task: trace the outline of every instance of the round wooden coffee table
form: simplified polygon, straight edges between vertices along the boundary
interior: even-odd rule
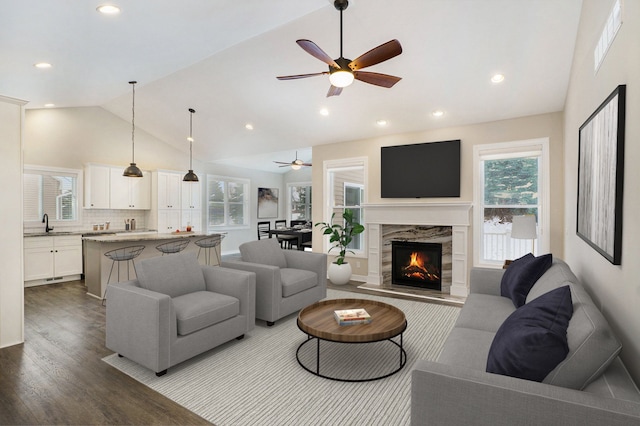
[[[406,353],[402,345],[402,335],[407,326],[406,318],[403,312],[394,306],[374,300],[354,299],[333,299],[317,302],[301,310],[298,316],[297,322],[299,329],[308,335],[308,339],[300,344],[296,353],[296,357],[300,365],[306,370],[320,377],[339,381],[358,382],[377,380],[393,375],[402,369],[406,363]],[[347,379],[320,374],[320,340],[342,343],[369,343],[387,341],[399,347],[399,362],[398,367],[389,373],[370,378],[356,379]],[[354,309],[364,308],[373,320],[368,324],[346,325],[340,326],[334,317],[334,310]],[[301,360],[299,355],[301,348],[315,339],[317,344],[315,370],[305,365]],[[399,342],[392,340],[395,336],[399,336]]]

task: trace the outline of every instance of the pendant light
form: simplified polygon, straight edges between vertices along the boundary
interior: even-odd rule
[[[134,140],[135,132],[135,87],[136,81],[130,81],[129,84],[131,84],[133,89],[132,106],[132,161],[129,167],[126,168],[123,173],[123,176],[128,177],[143,177],[142,171],[136,166],[135,159],[135,144]]]
[[[199,180],[197,176],[193,171],[192,166],[192,146],[193,142],[192,131],[192,120],[195,110],[189,107],[190,117],[190,125],[189,136],[187,139],[190,143],[190,167],[188,173],[184,175],[183,181],[188,182],[198,182]]]

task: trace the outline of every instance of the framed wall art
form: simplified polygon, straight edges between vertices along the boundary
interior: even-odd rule
[[[622,232],[622,216],[624,161],[625,101],[626,93],[626,86],[620,84],[585,122],[579,129],[579,153],[577,199],[577,235],[613,264],[618,266],[621,262]]]
[[[274,218],[278,217],[278,188],[258,188],[258,219],[267,218]]]

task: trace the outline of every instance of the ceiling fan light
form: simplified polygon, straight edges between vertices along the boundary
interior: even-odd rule
[[[294,170],[298,170],[302,168],[302,165],[298,164],[294,164],[296,163],[292,164],[291,163],[291,168]]]
[[[339,70],[331,73],[329,78],[332,85],[336,87],[343,88],[348,86],[354,82],[354,76],[352,72],[344,70]]]

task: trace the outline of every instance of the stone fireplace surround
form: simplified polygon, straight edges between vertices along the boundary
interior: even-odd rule
[[[364,204],[365,227],[368,233],[368,267],[367,284],[381,287],[390,285],[390,236],[399,231],[405,235],[414,235],[416,240],[428,242],[443,242],[443,293],[447,287],[451,296],[467,297],[468,293],[468,264],[469,260],[468,237],[470,230],[470,212],[472,204],[468,202],[442,203],[410,202],[412,203],[394,203]],[[445,263],[450,265],[450,273],[444,269]],[[445,237],[450,227],[450,241]],[[445,250],[447,258],[445,262]]]

